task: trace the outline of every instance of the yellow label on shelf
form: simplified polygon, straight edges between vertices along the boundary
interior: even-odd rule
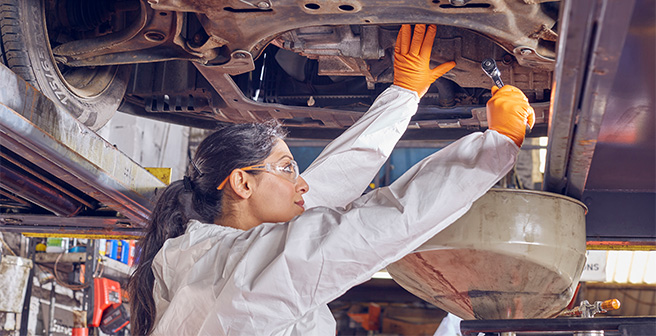
[[[148,171],[154,176],[167,185],[171,183],[171,179],[172,169],[170,168],[145,167],[144,167],[147,171]]]
[[[112,234],[84,234],[62,233],[39,233],[23,232],[22,235],[26,237],[33,238],[70,238],[93,239],[120,239],[125,240],[136,239],[140,239],[141,236],[122,234],[110,235]]]

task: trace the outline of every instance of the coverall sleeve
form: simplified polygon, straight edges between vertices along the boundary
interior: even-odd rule
[[[304,197],[307,209],[317,206],[342,207],[351,202],[362,194],[391,153],[394,147],[406,129],[412,116],[416,113],[419,100],[416,92],[393,85],[381,93],[367,112],[355,123],[341,135],[329,144],[308,168],[301,174],[310,187],[309,191]]]
[[[484,133],[475,133],[467,136],[421,161],[388,187],[377,189],[357,199],[346,208],[332,209],[321,207],[310,209],[289,223],[267,225],[245,233],[248,237],[248,249],[240,257],[228,283],[216,302],[221,302],[216,313],[222,326],[229,326],[226,335],[241,330],[267,330],[274,334],[291,326],[306,314],[338,297],[350,288],[367,280],[377,271],[408,254],[463,215],[470,206],[513,167],[519,148],[510,139],[496,132],[488,130]]]

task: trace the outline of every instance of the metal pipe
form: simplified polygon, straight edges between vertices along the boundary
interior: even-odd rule
[[[55,309],[55,294],[56,296],[55,287],[55,282],[52,282],[51,285],[50,299],[49,306],[49,319],[47,335],[52,336],[53,334],[53,329]]]
[[[435,87],[436,85],[439,95],[438,102],[441,107],[451,107],[455,105],[455,85],[456,85],[453,81],[443,78],[438,78],[435,82]]]
[[[561,331],[593,331],[597,330],[616,331],[621,330],[621,328],[631,328],[653,326],[656,322],[656,317],[610,317],[606,318],[569,318],[547,319],[525,319],[503,320],[466,320],[462,321],[460,326],[463,336],[471,336],[476,335],[480,332],[484,333],[513,331],[514,332],[537,332],[544,331],[548,332]]]

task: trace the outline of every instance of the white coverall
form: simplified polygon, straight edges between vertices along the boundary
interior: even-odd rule
[[[375,160],[380,167],[405,129],[411,115],[415,113],[418,100],[416,93],[393,86],[381,94],[368,113],[359,120],[355,131],[341,136],[338,143],[326,149],[304,175],[311,187],[306,202],[308,210],[288,223],[280,224],[265,223],[247,231],[192,221],[183,236],[167,240],[153,262],[155,281],[153,295],[157,310],[154,335],[335,335],[335,322],[327,304],[352,287],[369,279],[374,273],[409,253],[464,214],[475,200],[481,196],[512,168],[519,149],[512,140],[494,131],[469,135],[418,163],[389,187],[377,189],[349,203],[362,192],[377,170],[371,172],[368,160]],[[390,135],[390,118],[395,119],[399,134],[394,137]],[[317,201],[323,194],[310,195],[313,189],[329,192],[331,197]],[[359,176],[362,165],[368,173],[360,181]],[[346,189],[338,190],[337,183]],[[311,207],[317,204],[330,206]]]
[[[453,314],[448,313],[446,317],[442,320],[439,326],[433,336],[461,336],[462,334],[460,328],[460,324],[463,319]]]

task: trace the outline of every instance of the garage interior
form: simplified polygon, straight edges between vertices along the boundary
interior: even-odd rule
[[[158,190],[183,176],[197,145],[211,130],[117,113],[106,125],[94,132],[6,66],[0,66],[0,167],[0,229],[2,264],[0,271],[0,335],[69,335],[82,325],[89,326],[89,335],[130,335],[127,315],[129,300],[117,286],[124,290],[134,257],[134,241],[140,238]],[[533,194],[548,193],[577,201],[585,210],[585,264],[576,277],[572,299],[558,305],[560,312],[544,323],[544,319],[464,319],[460,335],[586,335],[656,335],[656,10],[652,1],[562,1],[560,23],[569,32],[559,37],[550,106],[545,122],[550,126],[531,133],[523,146],[517,167],[494,187],[523,190]],[[421,298],[407,289],[391,270],[382,270],[372,279],[355,287],[329,305],[337,322],[337,335],[433,335],[447,312],[444,307]],[[451,134],[441,139],[422,139],[421,130],[402,139],[370,187],[387,186],[413,164],[457,139]],[[288,144],[303,171],[337,133],[333,130],[326,131],[321,138],[307,139],[304,130],[293,128]],[[122,304],[98,304],[100,295],[93,290],[101,287],[122,297]],[[470,277],[493,283],[494,273],[472,273]],[[581,20],[580,15],[600,6],[606,10]],[[100,318],[112,313],[117,317],[102,326]],[[594,311],[604,301],[606,310]],[[592,310],[594,316],[580,316]]]

